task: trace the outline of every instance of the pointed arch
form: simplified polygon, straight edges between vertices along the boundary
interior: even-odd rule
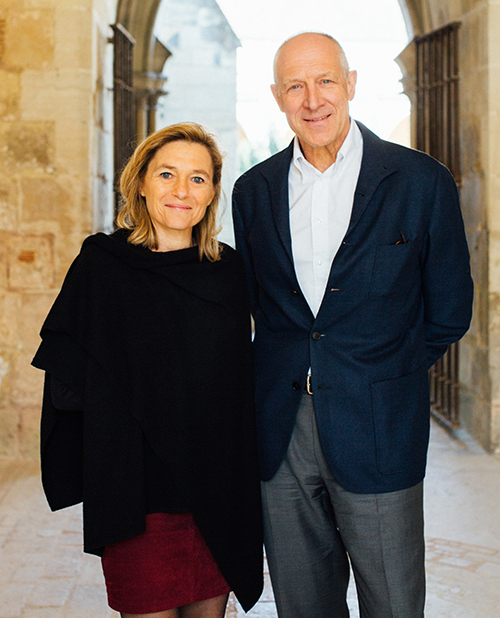
[[[408,35],[410,40],[416,36],[421,35],[425,32],[430,29],[430,19],[429,0],[398,0],[404,19]]]
[[[157,41],[153,33],[156,17],[161,0],[120,0],[118,5],[117,14],[117,22],[122,24],[132,35],[136,41],[136,45],[134,55],[134,72],[158,72],[162,69],[155,66],[155,52]]]

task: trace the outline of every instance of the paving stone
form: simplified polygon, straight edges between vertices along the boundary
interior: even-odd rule
[[[82,561],[80,556],[74,558],[69,556],[60,555],[53,558],[43,571],[44,578],[51,579],[69,578],[73,579],[78,577],[83,567]]]
[[[72,596],[67,605],[67,616],[73,618],[94,618],[102,612],[104,616],[112,616],[115,618],[119,616],[116,612],[112,612],[107,606],[106,593],[103,586],[77,586],[74,590]]]
[[[51,580],[46,578],[38,579],[36,584],[32,588],[31,593],[27,600],[26,605],[32,607],[62,607],[68,599],[73,586],[73,581],[70,579],[65,579]]]
[[[476,572],[495,578],[500,583],[500,565],[496,563],[490,562],[486,562],[479,566]],[[499,611],[500,613],[500,608]]]
[[[64,607],[57,608],[55,607],[44,607],[40,608],[36,607],[28,607],[23,610],[21,614],[21,618],[63,618],[65,614],[65,610]]]
[[[16,618],[21,615],[22,610],[25,604],[27,598],[30,594],[33,586],[19,583],[8,583],[6,584],[0,584],[0,618]]]
[[[425,614],[432,618],[492,618],[499,615],[500,599],[500,494],[491,488],[500,486],[500,462],[487,455],[460,447],[438,428],[434,427],[431,442],[426,498],[426,513],[427,521],[426,558],[428,599]],[[108,608],[100,559],[82,552],[82,518],[80,505],[52,513],[46,503],[41,487],[38,468],[33,464],[15,464],[0,462],[0,618],[119,618],[119,614]],[[269,576],[266,571],[264,592],[258,604],[246,615],[250,618],[277,618]],[[352,577],[347,596],[352,618],[359,618],[354,581]],[[226,618],[243,618],[244,612],[231,595]],[[467,509],[468,518],[456,517],[463,509]],[[498,523],[495,527],[490,525],[492,519]]]
[[[105,583],[100,560],[98,557],[84,554],[85,562],[78,580],[78,585],[97,586],[104,587]]]
[[[15,570],[12,574],[12,582],[17,583],[32,583],[38,580],[42,575],[45,567],[35,566],[24,566]]]

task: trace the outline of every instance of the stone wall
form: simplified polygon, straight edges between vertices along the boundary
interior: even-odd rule
[[[466,11],[461,15],[451,15],[450,20],[463,22],[459,33],[460,51],[460,131],[462,187],[461,191],[462,205],[471,256],[471,264],[475,286],[474,315],[471,327],[460,346],[461,389],[461,423],[488,449],[494,449],[491,432],[492,416],[491,404],[493,375],[490,367],[489,344],[489,278],[488,274],[489,250],[487,211],[488,207],[488,143],[490,139],[488,124],[488,105],[489,62],[487,46],[487,35],[488,11],[487,2],[462,2]],[[446,8],[440,11],[442,19],[446,19]]]
[[[112,46],[107,39],[112,36],[109,25],[115,22],[117,0],[0,0],[0,457],[37,458],[42,375],[29,364],[39,342],[38,331],[69,266],[85,236],[98,229],[110,229],[112,212]],[[462,200],[476,286],[475,307],[473,325],[461,344],[462,418],[464,424],[489,451],[500,447],[500,206],[499,176],[500,164],[500,0],[402,0],[415,34],[423,34],[453,21],[460,21]],[[141,6],[158,6],[160,0],[137,0]],[[121,0],[121,6],[136,6],[135,0]]]
[[[94,229],[109,224],[111,208],[111,163],[102,153],[112,153],[109,94],[110,80],[110,52],[108,24],[113,22],[114,1],[70,0],[0,0],[0,457],[38,458],[38,429],[43,375],[29,365],[39,342],[38,332],[71,261],[78,252],[82,239]]]
[[[471,328],[460,344],[461,422],[486,449],[499,452],[500,445],[500,198],[498,189],[500,162],[500,91],[500,0],[406,0],[416,35],[426,33],[456,21],[462,24],[459,32],[460,50],[460,105],[461,199],[469,244],[475,288],[474,315]]]

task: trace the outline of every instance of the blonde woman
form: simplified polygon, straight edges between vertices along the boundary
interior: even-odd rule
[[[159,618],[223,618],[229,591],[233,590],[246,611],[254,605],[262,590],[262,542],[259,485],[256,458],[248,299],[241,260],[236,252],[216,239],[216,217],[221,188],[222,157],[213,137],[198,124],[184,123],[165,128],[147,138],[132,155],[120,179],[124,206],[117,219],[118,230],[110,235],[99,233],[86,239],[42,328],[42,343],[32,364],[46,372],[42,422],[42,478],[49,503],[53,511],[83,501],[84,519],[84,550],[101,556],[110,606],[125,618],[152,616]]]

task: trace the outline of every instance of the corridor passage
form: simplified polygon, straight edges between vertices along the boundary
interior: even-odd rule
[[[491,618],[500,614],[500,461],[485,453],[464,434],[454,439],[438,426],[433,424],[426,489],[426,522],[428,593],[426,616],[430,618]],[[56,513],[50,513],[41,489],[37,465],[0,462],[0,618],[118,618],[118,614],[107,607],[99,559],[81,552],[81,508],[76,506]],[[267,574],[266,589],[260,601],[248,615],[252,618],[277,617]],[[240,618],[245,615],[231,598],[226,618]],[[354,589],[349,594],[352,618],[358,618]]]

